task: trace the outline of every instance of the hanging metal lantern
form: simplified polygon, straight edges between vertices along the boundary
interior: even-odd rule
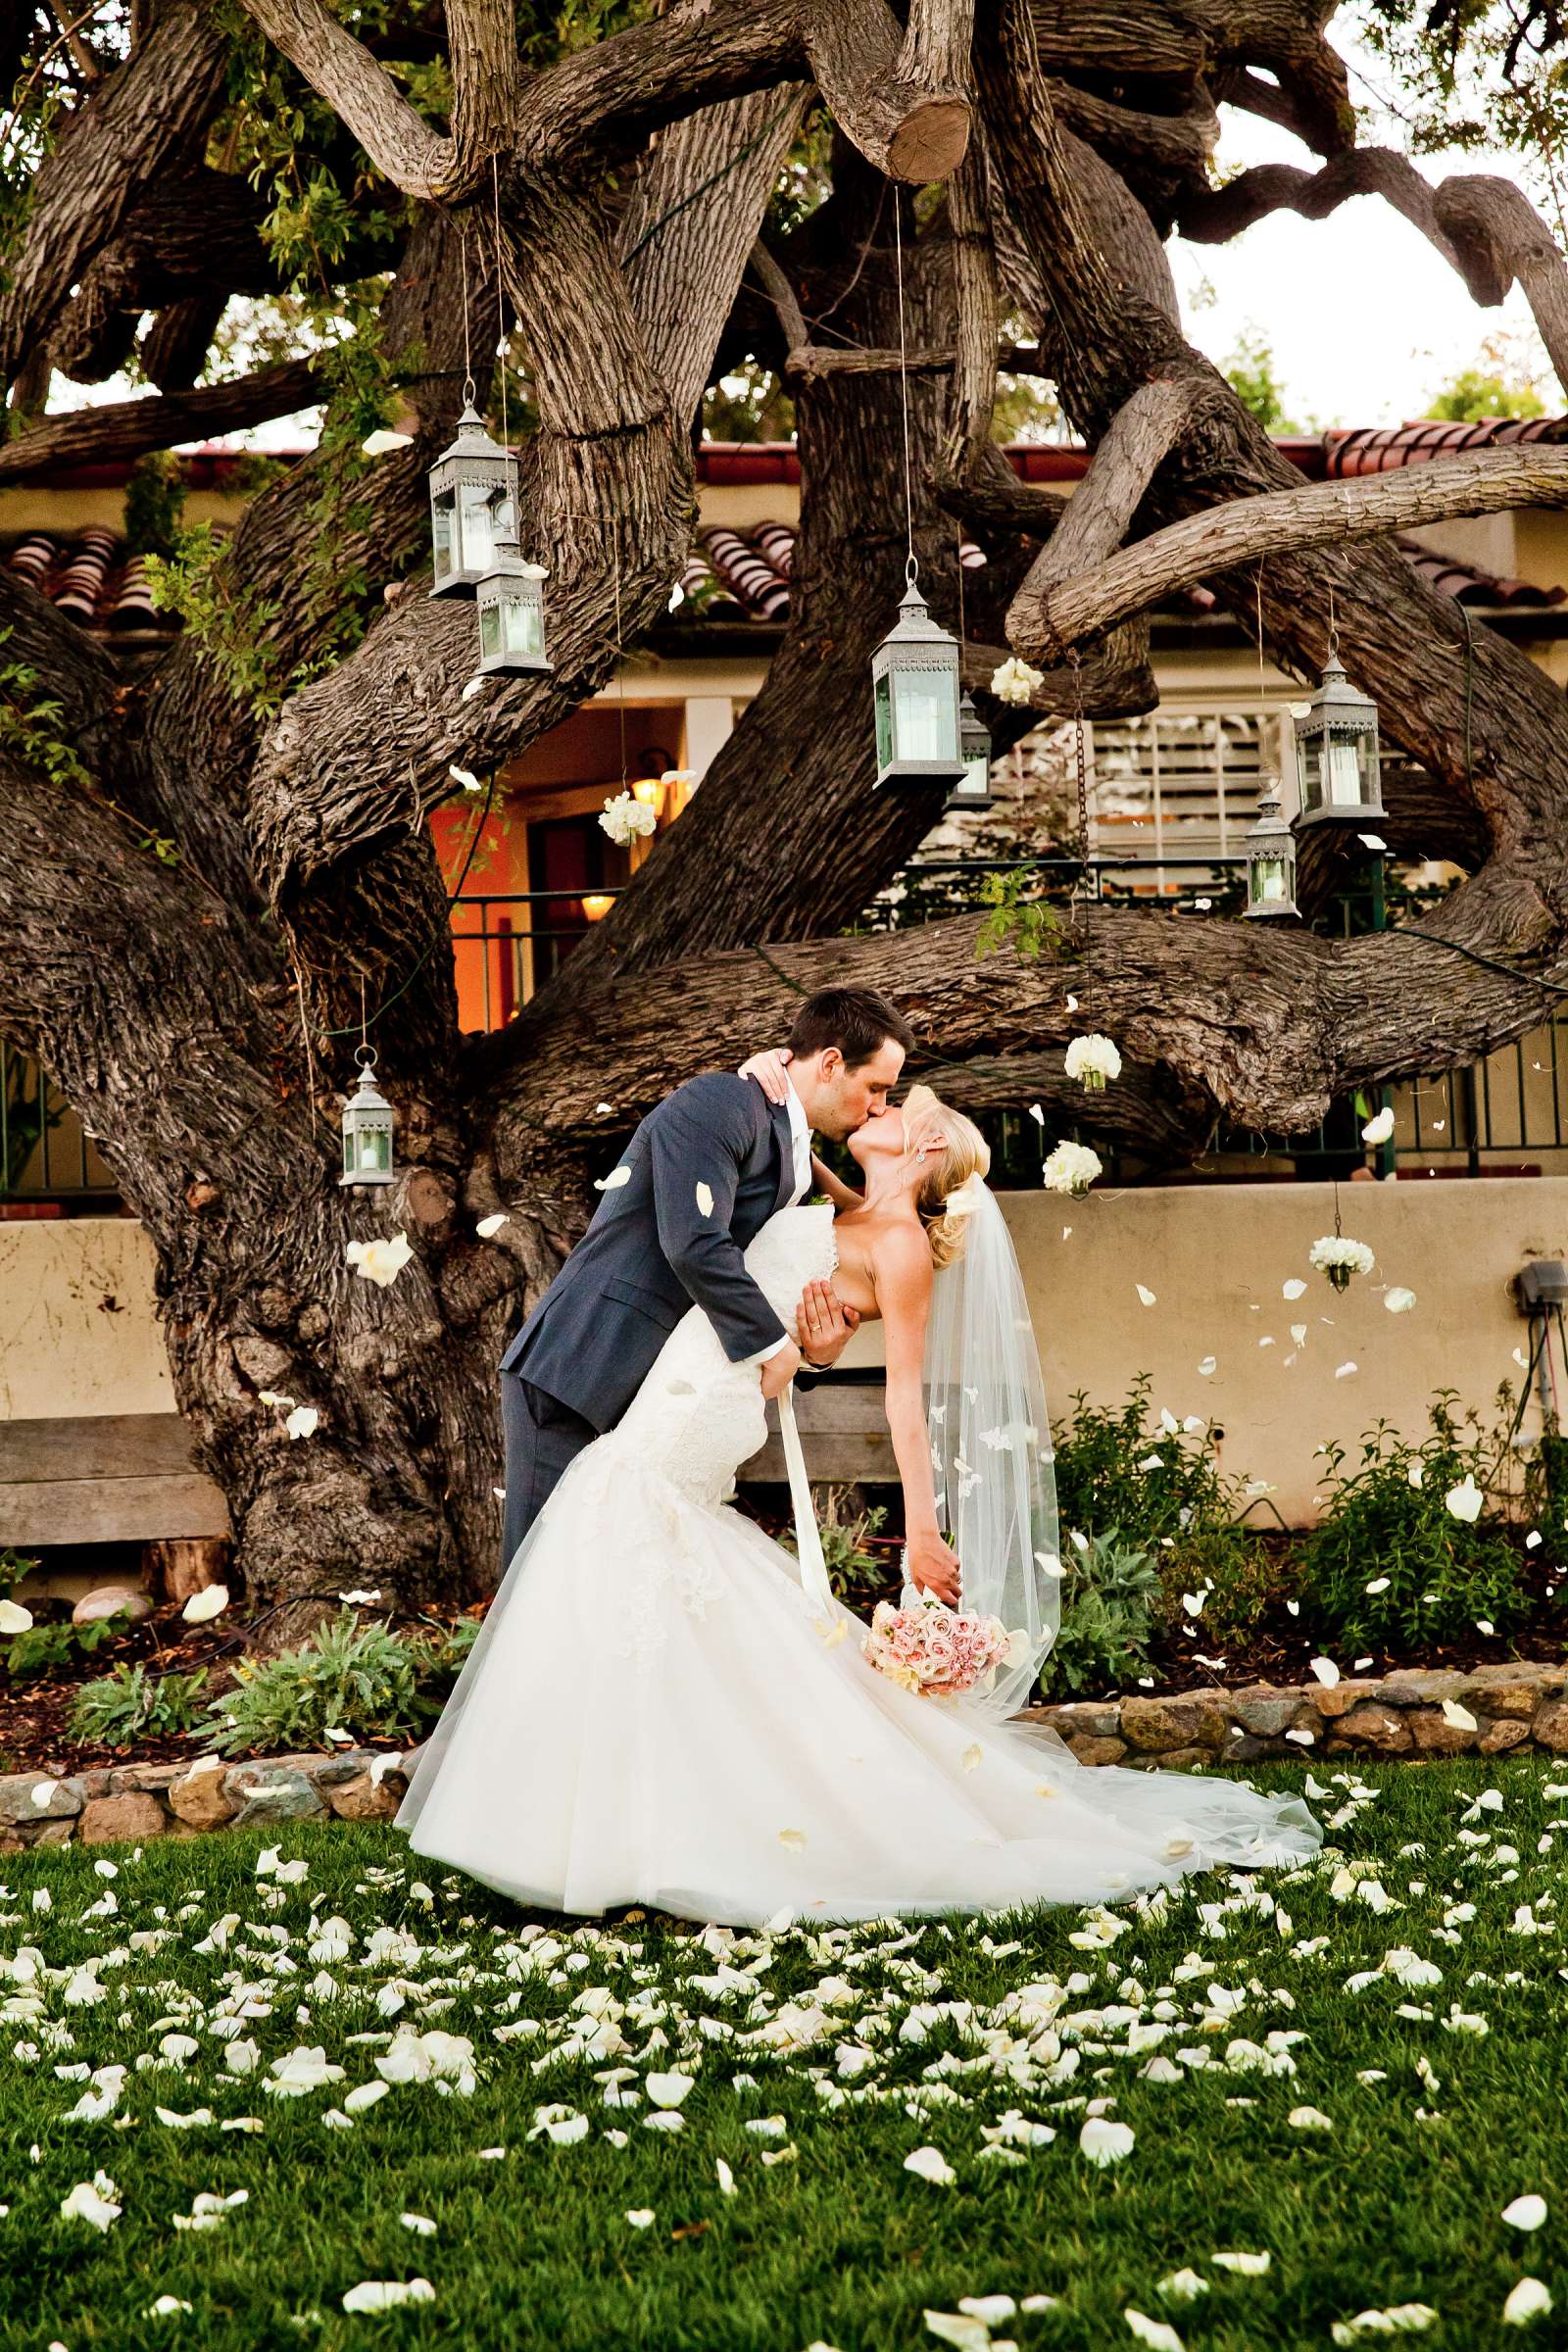
[[[994,800],[991,784],[992,744],[989,731],[975,710],[970,696],[964,692],[959,705],[959,757],[963,764],[962,777],[950,796],[947,806],[949,809],[990,808]]]
[[[1341,822],[1363,823],[1384,816],[1380,791],[1379,738],[1377,706],[1351,686],[1338,661],[1336,645],[1332,637],[1320,687],[1307,708],[1296,717],[1296,742],[1300,783],[1299,823]]]
[[[957,641],[933,619],[910,575],[895,627],[875,650],[872,666],[879,786],[886,783],[958,785],[966,773],[959,744],[959,664]]]
[[[496,543],[493,565],[479,581],[477,591],[480,650],[478,672],[520,675],[548,672],[553,666],[546,658],[543,592],[544,566],[521,562],[514,537],[507,534]]]
[[[1271,919],[1299,917],[1295,900],[1296,847],[1291,827],[1282,817],[1278,778],[1265,774],[1258,804],[1258,820],[1246,835],[1248,903],[1244,910],[1245,916]]]
[[[394,1110],[374,1085],[375,1051],[362,1044],[354,1055],[361,1071],[358,1084],[342,1114],[343,1167],[339,1185],[353,1187],[388,1184],[394,1181],[393,1151]]]
[[[434,464],[429,474],[433,562],[432,597],[474,598],[481,579],[494,568],[501,543],[515,540],[516,525],[510,456],[489,435],[470,399],[465,403],[456,439]]]

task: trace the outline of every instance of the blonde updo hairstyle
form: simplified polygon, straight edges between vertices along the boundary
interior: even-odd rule
[[[973,1121],[941,1101],[928,1086],[912,1086],[903,1105],[906,1153],[925,1170],[915,1196],[915,1206],[927,1236],[935,1268],[939,1271],[961,1256],[967,1239],[968,1215],[963,1209],[950,1210],[948,1200],[972,1175],[983,1179],[990,1169],[990,1149]],[[942,1147],[917,1157],[934,1137],[942,1138]]]

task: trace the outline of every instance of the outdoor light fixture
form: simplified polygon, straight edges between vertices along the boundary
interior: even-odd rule
[[[994,797],[991,787],[991,739],[989,731],[976,712],[969,695],[964,693],[959,704],[959,758],[963,764],[962,777],[948,799],[947,808],[983,808],[993,806]]]
[[[1378,714],[1376,705],[1351,686],[1338,661],[1337,642],[1331,634],[1327,662],[1317,693],[1296,718],[1296,741],[1300,783],[1299,823],[1342,822],[1362,823],[1384,817],[1380,789]]]
[[[429,476],[433,560],[432,596],[473,599],[484,576],[493,570],[504,543],[515,543],[515,510],[511,483],[512,463],[507,451],[491,439],[470,398],[465,404],[456,439],[432,466]]]
[[[552,666],[545,655],[543,565],[521,562],[514,533],[515,524],[510,523],[506,534],[498,537],[491,564],[477,584],[480,652],[479,674],[527,675],[549,672]],[[514,505],[508,492],[507,509],[509,518]]]
[[[1244,916],[1269,919],[1298,917],[1299,911],[1295,902],[1296,849],[1291,826],[1282,818],[1278,778],[1272,775],[1262,776],[1257,820],[1246,836],[1248,901]]]
[[[354,1054],[361,1071],[356,1091],[345,1105],[342,1115],[343,1171],[339,1180],[342,1186],[354,1187],[389,1184],[394,1181],[392,1146],[394,1118],[392,1108],[374,1085],[375,1051],[363,1044]]]
[[[910,572],[897,623],[876,649],[872,664],[878,772],[875,783],[959,785],[967,772],[959,742],[959,664],[957,641],[932,618]]]

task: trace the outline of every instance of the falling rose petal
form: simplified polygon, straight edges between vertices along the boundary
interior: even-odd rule
[[[16,1634],[28,1630],[34,1622],[31,1612],[24,1605],[7,1598],[0,1600],[0,1634]]]
[[[317,1407],[306,1405],[296,1407],[286,1418],[284,1425],[285,1431],[290,1440],[304,1440],[314,1435],[319,1424],[319,1413]]]
[[[1059,1580],[1064,1574],[1063,1565],[1058,1555],[1037,1550],[1034,1557],[1043,1574]]]
[[[1200,1361],[1197,1368],[1200,1375],[1203,1377],[1210,1377],[1216,1369],[1216,1359],[1211,1353]]]
[[[1137,1295],[1142,1304],[1146,1307],[1152,1307],[1156,1302],[1156,1295],[1142,1283],[1137,1283],[1135,1287]]]
[[[695,1193],[696,1203],[700,1214],[707,1219],[713,1214],[714,1199],[711,1190],[708,1184],[700,1181],[696,1184]]]
[[[449,768],[449,775],[467,792],[478,792],[483,788],[480,780],[472,771],[453,763]]]
[[[1303,1295],[1307,1287],[1305,1281],[1299,1278],[1290,1278],[1282,1284],[1282,1295],[1286,1300],[1295,1300]]]
[[[1206,1599],[1206,1592],[1184,1592],[1181,1596],[1182,1606],[1189,1617],[1196,1618],[1200,1614]]]
[[[1358,1370],[1358,1364],[1352,1359],[1347,1361],[1336,1368],[1334,1376],[1337,1379],[1345,1379],[1355,1375]]]
[[[971,1772],[979,1766],[983,1759],[984,1751],[982,1745],[977,1742],[971,1744],[962,1751],[960,1761],[965,1772]]]
[[[1070,1012],[1076,1012],[1079,1007],[1079,1001],[1075,996],[1068,994],[1065,999],[1065,1009]]]
[[[193,1625],[211,1622],[229,1604],[229,1591],[224,1585],[216,1584],[200,1590],[187,1600],[181,1611],[182,1621]]]
[[[1478,1727],[1476,1717],[1460,1703],[1450,1698],[1442,1700],[1442,1712],[1446,1721],[1457,1728],[1474,1732]]]
[[[1473,1524],[1479,1516],[1484,1502],[1484,1494],[1477,1486],[1473,1473],[1467,1472],[1464,1479],[1446,1492],[1445,1498],[1446,1508],[1452,1517],[1464,1523]]]
[[[1391,1580],[1385,1576],[1370,1581],[1365,1584],[1363,1590],[1367,1594],[1374,1595],[1390,1589]]]
[[[388,454],[412,444],[413,435],[386,428],[378,428],[364,438],[361,444],[362,453],[372,458]]]
[[[1369,1146],[1378,1146],[1388,1141],[1393,1135],[1395,1124],[1395,1115],[1393,1109],[1386,1106],[1365,1123],[1361,1130],[1361,1140]]]
[[[1480,1618],[1475,1621],[1477,1630],[1490,1637],[1494,1634],[1495,1628],[1493,1620]]]
[[[1290,1333],[1293,1341],[1298,1348],[1305,1344],[1307,1336],[1307,1326],[1303,1324],[1293,1324],[1290,1328]]]
[[[1321,1656],[1312,1658],[1309,1662],[1309,1669],[1321,1684],[1330,1688],[1336,1687],[1342,1679],[1339,1667],[1330,1659]]]
[[[629,1166],[624,1164],[615,1168],[604,1180],[595,1180],[593,1189],[603,1192],[616,1191],[630,1182],[632,1172]]]
[[[1389,1313],[1398,1314],[1407,1312],[1414,1308],[1417,1302],[1416,1293],[1403,1286],[1390,1286],[1384,1296],[1384,1306]]]
[[[508,1212],[499,1211],[488,1214],[477,1221],[475,1230],[479,1237],[488,1240],[493,1238],[510,1221]]]
[[[1375,852],[1383,852],[1387,850],[1387,843],[1382,837],[1374,833],[1363,832],[1358,834],[1358,840],[1368,849]]]
[[[1532,1530],[1525,1538],[1525,1548],[1533,1550],[1541,1545],[1543,1538],[1539,1531]]]
[[[488,673],[478,673],[469,679],[462,689],[460,700],[466,702],[471,700],[480,693],[488,682]]]
[[[383,1288],[389,1287],[414,1256],[406,1232],[401,1231],[390,1237],[377,1237],[368,1241],[350,1241],[345,1250],[346,1262],[359,1276]]]
[[[793,1851],[804,1850],[808,1841],[804,1833],[798,1829],[786,1828],[777,1833],[777,1841],[787,1849]]]
[[[1029,1114],[1043,1129],[1045,1122],[1045,1116],[1042,1106],[1037,1102],[1029,1105]]]

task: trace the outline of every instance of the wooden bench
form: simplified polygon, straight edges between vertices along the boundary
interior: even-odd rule
[[[0,1547],[22,1548],[110,1543],[228,1538],[231,1530],[221,1488],[193,1463],[191,1432],[177,1413],[0,1421]]]
[[[898,1484],[899,1474],[886,1420],[884,1381],[880,1369],[867,1378],[856,1373],[827,1376],[808,1387],[797,1382],[796,1410],[808,1475],[816,1483],[870,1485]],[[787,1476],[775,1406],[768,1406],[769,1439],[764,1446],[736,1473],[740,1483],[785,1483]]]

